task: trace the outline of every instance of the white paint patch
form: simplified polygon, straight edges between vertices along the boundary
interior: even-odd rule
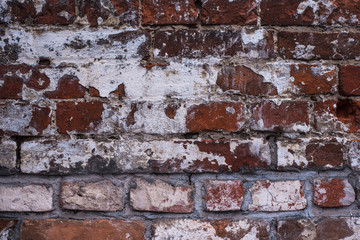
[[[258,29],[252,32],[251,32],[248,30],[243,29],[241,32],[242,42],[245,44],[252,44],[256,45],[260,44],[260,42],[266,38],[267,32],[265,29]]]
[[[305,151],[305,144],[301,143],[295,143],[277,142],[278,167],[298,167],[305,168],[308,166],[308,162],[305,156],[306,156]]]
[[[37,14],[41,13],[42,11],[43,6],[46,4],[46,0],[32,0]]]
[[[292,56],[296,59],[300,59],[311,60],[314,56],[315,58],[315,54],[313,54],[313,50],[315,49],[315,46],[310,45],[304,46],[306,45],[302,45],[297,42],[296,43],[295,49],[294,51],[290,51],[295,55]]]

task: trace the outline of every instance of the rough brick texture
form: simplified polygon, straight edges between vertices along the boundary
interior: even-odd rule
[[[0,0],[0,240],[31,239],[243,239],[281,240],[360,239],[360,190],[360,0]]]

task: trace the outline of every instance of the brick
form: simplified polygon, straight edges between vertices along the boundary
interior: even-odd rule
[[[252,202],[249,206],[249,211],[290,211],[301,210],[307,207],[307,203],[304,192],[304,182],[300,181],[283,181],[273,182],[266,180],[261,181],[256,181],[250,189],[250,193]]]
[[[271,0],[263,0],[260,5],[261,13],[260,11],[261,24],[268,25],[281,25],[285,26],[290,25],[296,25],[309,26],[313,24],[315,19],[318,15],[314,12],[314,8],[309,3],[305,1],[295,0],[282,1],[276,0],[277,1]],[[315,6],[316,2],[312,2]]]
[[[0,81],[4,81],[1,87],[0,85],[0,99],[23,99],[22,93],[23,89],[23,84],[30,88],[38,91],[45,89],[49,86],[50,80],[46,74],[40,72],[40,68],[36,65],[35,67],[23,64],[17,65],[0,65]]]
[[[206,202],[206,211],[229,211],[240,210],[242,203],[244,199],[245,192],[243,184],[240,180],[227,180],[229,181],[221,180],[210,180],[206,185],[206,194],[205,198]]]
[[[189,219],[176,219],[174,220],[159,221],[153,224],[153,232],[152,239],[156,240],[163,239],[225,239],[232,240],[245,239],[253,239],[268,240],[270,239],[269,232],[270,228],[268,223],[264,221],[254,220],[232,220],[204,221]]]
[[[245,57],[266,59],[272,57],[273,53],[273,37],[272,32],[269,32],[263,29],[259,29],[252,32],[244,30],[242,31],[229,31],[207,30],[198,31],[198,30],[159,31],[155,34],[154,39],[155,56],[164,57],[175,57],[179,56],[187,58],[202,58],[208,56],[220,57],[223,56],[234,56],[239,55]]]
[[[114,26],[122,25],[126,24],[134,26],[138,23],[139,15],[138,11],[139,5],[138,0],[129,0],[121,1],[111,0],[105,2],[101,0],[80,0],[79,5],[79,15],[82,20],[78,20],[79,23],[87,23],[91,26],[105,25]]]
[[[234,67],[230,66],[224,66],[218,74],[216,83],[224,92],[229,91],[241,94],[252,95],[276,95],[277,91],[276,87],[270,82],[264,82],[264,77],[256,73],[248,67],[242,66],[238,66]]]
[[[86,172],[93,173],[149,172],[165,173],[188,172],[236,172],[242,170],[247,170],[267,168],[271,165],[269,144],[264,140],[255,138],[250,140],[208,140],[198,141],[182,139],[157,141],[141,141],[126,138],[121,140],[94,141],[90,139],[86,140],[79,139],[75,140],[60,140],[28,141],[23,143],[21,147],[21,172],[26,173],[55,174],[77,174]]]
[[[61,197],[60,202],[63,209],[77,210],[96,211],[117,211],[122,210],[124,205],[123,201],[124,191],[123,187],[120,187],[107,180],[93,183],[77,182],[79,183],[71,182],[63,182],[61,189]]]
[[[349,163],[352,169],[358,171],[360,170],[360,142],[357,138],[356,140],[352,140],[347,142],[348,149],[348,153]]]
[[[0,144],[0,175],[5,174],[13,173],[16,172],[16,163],[17,159],[16,152],[17,147],[16,142],[9,140],[2,140]]]
[[[309,32],[278,32],[278,48],[281,57],[285,59],[312,60],[324,59],[325,60],[335,60],[358,59],[360,55],[360,48],[358,47],[360,44],[360,34],[356,33],[331,33]]]
[[[16,230],[17,220],[0,219],[0,239],[7,240],[16,240]]]
[[[86,239],[93,240],[97,239],[101,240],[110,239],[116,240],[131,239],[145,239],[145,227],[143,222],[137,221],[107,220],[103,219],[83,220],[49,219],[45,219],[41,220],[25,220],[21,229],[20,240],[28,240],[32,239],[45,240],[50,240],[61,239],[65,240],[80,239]]]
[[[19,103],[9,102],[4,104],[0,104],[0,115],[2,115],[2,118],[0,118],[0,135],[13,135],[36,136],[47,135],[53,132],[50,128],[52,110],[46,106],[43,107],[35,105],[30,105],[23,103]],[[18,117],[21,116],[21,118]]]
[[[257,21],[257,5],[255,0],[240,0],[230,1],[212,0],[207,1],[203,1],[201,7],[201,20],[202,24],[221,24],[226,25],[226,24],[249,25],[256,25]]]
[[[149,181],[142,179],[136,179],[135,182],[136,186],[130,190],[130,203],[133,209],[140,211],[166,212],[181,213],[189,213],[193,212],[194,207],[194,203],[192,197],[193,187],[175,187],[167,183],[160,180]]]
[[[308,103],[303,101],[283,101],[277,102],[267,100],[257,103],[252,110],[251,129],[253,130],[282,132],[283,131],[287,132],[289,131],[304,132],[308,132],[310,127],[309,122]]]
[[[190,132],[213,131],[219,131],[223,130],[233,132],[239,131],[244,125],[246,120],[245,109],[245,105],[241,103],[223,102],[212,102],[208,103],[192,106],[187,110],[186,125]]]
[[[339,91],[341,95],[348,96],[359,96],[360,94],[360,66],[350,65],[346,65],[344,66],[340,66],[339,71]]]
[[[85,88],[79,84],[79,79],[75,76],[68,75],[64,75],[63,77],[59,79],[57,89],[53,91],[48,91],[44,93],[44,96],[51,99],[68,99],[79,98],[83,98],[85,94]]]
[[[342,169],[345,164],[345,159],[343,155],[343,145],[339,143],[335,142],[325,142],[314,139],[304,139],[301,141],[299,140],[295,142],[278,142],[277,145],[278,165],[278,169],[284,169],[289,168],[321,170],[332,169]]]
[[[0,192],[2,193],[0,196],[0,211],[15,212],[42,212],[51,211],[53,208],[53,192],[52,188],[41,185],[14,186],[4,185],[0,185]]]
[[[298,94],[304,94],[308,95],[315,94],[322,94],[335,93],[337,89],[337,72],[335,67],[333,66],[313,65],[300,64],[296,65],[292,65],[291,68],[290,74],[294,79],[294,85],[296,86]]]
[[[359,131],[360,127],[359,121],[360,111],[360,102],[355,100],[347,99],[342,100],[327,100],[320,102],[316,102],[314,105],[314,125],[316,130],[320,132],[342,132],[355,133]]]
[[[61,102],[57,104],[56,119],[59,132],[62,133],[73,132],[71,131],[83,133],[92,132],[96,131],[97,126],[101,123],[102,119],[103,105],[101,102],[80,102],[76,103],[72,102]]]
[[[355,192],[353,188],[347,179],[343,179],[334,178],[330,179],[314,179],[314,203],[321,207],[335,207],[348,206],[352,204],[355,200]]]
[[[331,240],[342,239],[357,239],[360,237],[359,233],[360,229],[358,224],[359,218],[355,217],[347,218],[337,217],[335,218],[325,218],[315,219],[312,221],[305,219],[298,219],[300,220],[292,219],[283,221],[279,221],[278,226],[278,239],[282,240],[303,239],[313,240],[320,239],[327,239]]]
[[[319,20],[321,24],[332,26],[359,26],[360,22],[359,23],[360,17],[360,11],[358,7],[360,2],[357,0],[352,1],[342,0],[336,0],[328,3],[319,4]]]
[[[76,13],[75,8],[76,3],[75,0],[51,0],[38,2],[27,0],[23,1],[11,0],[6,4],[10,5],[10,9],[11,15],[14,19],[16,21],[27,24],[69,24],[74,22]]]
[[[150,25],[183,24],[196,24],[198,13],[195,3],[195,0],[184,0],[186,1],[178,0],[146,0],[142,2],[142,21],[144,25]]]

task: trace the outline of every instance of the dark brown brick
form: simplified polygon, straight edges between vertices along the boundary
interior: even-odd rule
[[[83,98],[85,94],[85,88],[79,84],[79,80],[76,76],[68,75],[64,75],[63,77],[59,79],[57,89],[53,91],[49,91],[44,93],[45,97],[52,99],[66,99],[79,98]]]
[[[339,91],[341,95],[348,96],[359,96],[360,94],[360,66],[351,65],[348,65],[344,66],[340,66],[339,73]]]

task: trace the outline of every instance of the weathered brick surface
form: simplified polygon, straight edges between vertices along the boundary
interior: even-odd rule
[[[42,240],[49,240],[62,239],[66,240],[79,239],[89,239],[93,240],[98,239],[112,239],[116,240],[129,239],[145,239],[145,227],[143,222],[137,221],[109,220],[103,219],[87,220],[83,221],[79,220],[51,219],[45,219],[43,220],[25,220],[22,226],[20,239],[23,240],[37,239]]]
[[[5,185],[1,184],[0,187],[1,196],[0,194],[0,211],[15,212],[42,212],[49,211],[53,209],[53,190],[51,187],[47,187],[43,185],[35,185],[17,186]]]
[[[278,168],[281,169],[288,168],[309,169],[340,169],[344,167],[346,160],[344,154],[343,145],[337,142],[325,142],[319,141],[315,139],[305,139],[292,142],[277,142]]]
[[[253,130],[270,131],[277,131],[281,132],[284,131],[305,132],[309,131],[310,126],[309,125],[308,103],[303,101],[283,101],[279,102],[270,101],[266,100],[257,104],[252,108],[252,112],[251,127]]]
[[[27,136],[36,135],[48,135],[53,132],[49,127],[51,119],[52,110],[47,106],[30,105],[26,103],[16,102],[10,102],[6,103],[0,103],[0,112],[2,116],[0,119],[0,135],[23,135]]]
[[[114,185],[112,182],[105,180],[98,182],[92,183],[78,182],[80,183],[70,182],[63,182],[61,189],[61,198],[60,202],[63,209],[77,210],[96,211],[118,211],[123,209],[123,201],[124,191],[123,187]]]
[[[112,0],[108,1],[96,0],[80,0],[78,4],[79,4],[79,18],[77,22],[84,24],[90,24],[90,26],[104,25],[115,26],[121,25],[125,24],[134,25],[138,23],[139,15],[138,9],[139,5],[139,0],[128,0],[120,1]]]
[[[25,173],[42,173],[59,174],[82,173],[86,172],[97,173],[140,172],[146,171],[164,173],[183,172],[236,172],[242,170],[247,170],[257,168],[266,168],[271,164],[269,144],[261,139],[226,141],[216,141],[212,140],[204,141],[183,140],[161,141],[151,141],[147,142],[134,140],[127,140],[117,141],[113,140],[105,141],[83,140],[79,139],[77,140],[70,140],[58,141],[54,140],[40,141],[30,141],[22,144],[21,159],[21,171]]]
[[[252,70],[246,67],[242,66],[230,67],[232,66],[224,66],[218,74],[216,84],[224,91],[230,91],[242,94],[251,95],[276,95],[277,91],[276,87],[270,82],[265,82],[264,77],[256,73]]]
[[[211,180],[206,185],[206,198],[205,196],[206,204],[206,210],[211,211],[227,211],[240,210],[244,199],[245,190],[242,182],[238,180],[227,180],[229,181],[221,180]]]
[[[312,221],[305,219],[296,220],[296,219],[281,221],[278,224],[278,235],[279,239],[283,240],[298,239],[307,239],[311,240],[320,239],[329,239],[333,240],[340,239],[355,239],[359,238],[359,226],[358,224],[359,218],[338,218],[331,218],[315,219]]]
[[[201,7],[201,22],[204,24],[226,24],[249,25],[256,25],[257,19],[257,5],[255,0],[240,0],[230,1],[212,0],[207,1],[203,1]]]
[[[165,31],[160,31],[155,34],[154,39],[155,55],[162,57],[176,57],[178,56],[192,58],[199,58],[209,56],[219,57],[224,56],[233,56],[238,55],[251,58],[270,58],[273,54],[273,38],[272,33],[262,29],[259,29],[252,32],[244,30],[245,31],[225,31],[205,30],[201,31],[191,30]]]
[[[338,207],[351,205],[355,200],[355,192],[353,188],[347,179],[341,179],[334,178],[330,179],[314,179],[314,203],[321,207]]]
[[[136,179],[135,187],[131,189],[130,194],[130,203],[133,209],[140,211],[166,212],[183,213],[188,213],[192,212],[194,207],[194,203],[192,198],[192,194],[193,189],[190,187],[175,187],[165,182],[159,180],[155,180],[155,182],[149,181],[142,179]]]
[[[342,99],[337,101],[335,100],[329,100],[316,102],[314,105],[314,121],[315,129],[320,132],[343,132],[356,133],[360,129],[359,120],[358,120],[360,113],[360,102],[355,100],[347,99]]]
[[[57,126],[60,133],[65,133],[73,131],[82,133],[85,132],[92,132],[96,131],[97,127],[100,123],[102,121],[103,105],[101,102],[59,102],[57,106],[56,116]]]
[[[9,240],[15,240],[16,238],[16,232],[15,234],[16,229],[15,229],[17,222],[16,220],[10,220],[0,219],[0,239]]]
[[[250,189],[251,199],[252,197],[252,202],[249,206],[249,211],[288,211],[301,210],[307,207],[307,202],[305,198],[304,189],[304,182],[300,181],[283,181],[273,182],[266,180],[261,181],[256,181]]]
[[[17,161],[16,151],[17,147],[16,142],[8,140],[6,142],[5,140],[0,142],[0,175],[3,174],[7,174],[12,173],[16,171],[16,159]]]
[[[294,83],[298,90],[298,94],[304,94],[308,95],[313,94],[320,94],[335,93],[337,90],[337,72],[335,66],[308,65],[302,64],[297,65],[292,65],[290,74],[294,79]]]
[[[340,94],[347,96],[356,96],[360,95],[360,66],[352,65],[347,65],[343,66],[340,66],[339,73],[339,90]]]
[[[143,24],[148,25],[178,24],[195,24],[198,16],[198,11],[195,4],[195,0],[184,0],[186,1],[178,0],[173,0],[169,1],[163,0],[146,0],[142,2],[142,20]]]
[[[228,131],[237,131],[241,129],[245,122],[246,118],[245,112],[246,110],[244,104],[240,103],[224,102],[211,102],[213,103],[204,104],[193,106],[188,109],[186,120],[186,125],[190,132],[213,131],[223,130]]]
[[[204,221],[188,219],[176,219],[178,220],[159,221],[153,225],[153,239],[164,239],[168,238],[173,239],[228,239],[232,240],[239,239],[259,239],[263,240],[270,239],[269,232],[269,225],[267,222],[254,220],[253,221],[245,220],[241,220],[233,221],[229,220],[211,221]]]
[[[331,33],[309,32],[278,32],[278,44],[279,52],[282,58],[287,59],[312,60],[316,59],[335,60],[357,59],[360,55],[360,51],[359,47],[360,41],[360,34],[356,33]]]
[[[348,144],[348,151],[349,163],[352,169],[359,171],[360,169],[360,143],[358,139],[354,139],[356,140],[349,141]]]

